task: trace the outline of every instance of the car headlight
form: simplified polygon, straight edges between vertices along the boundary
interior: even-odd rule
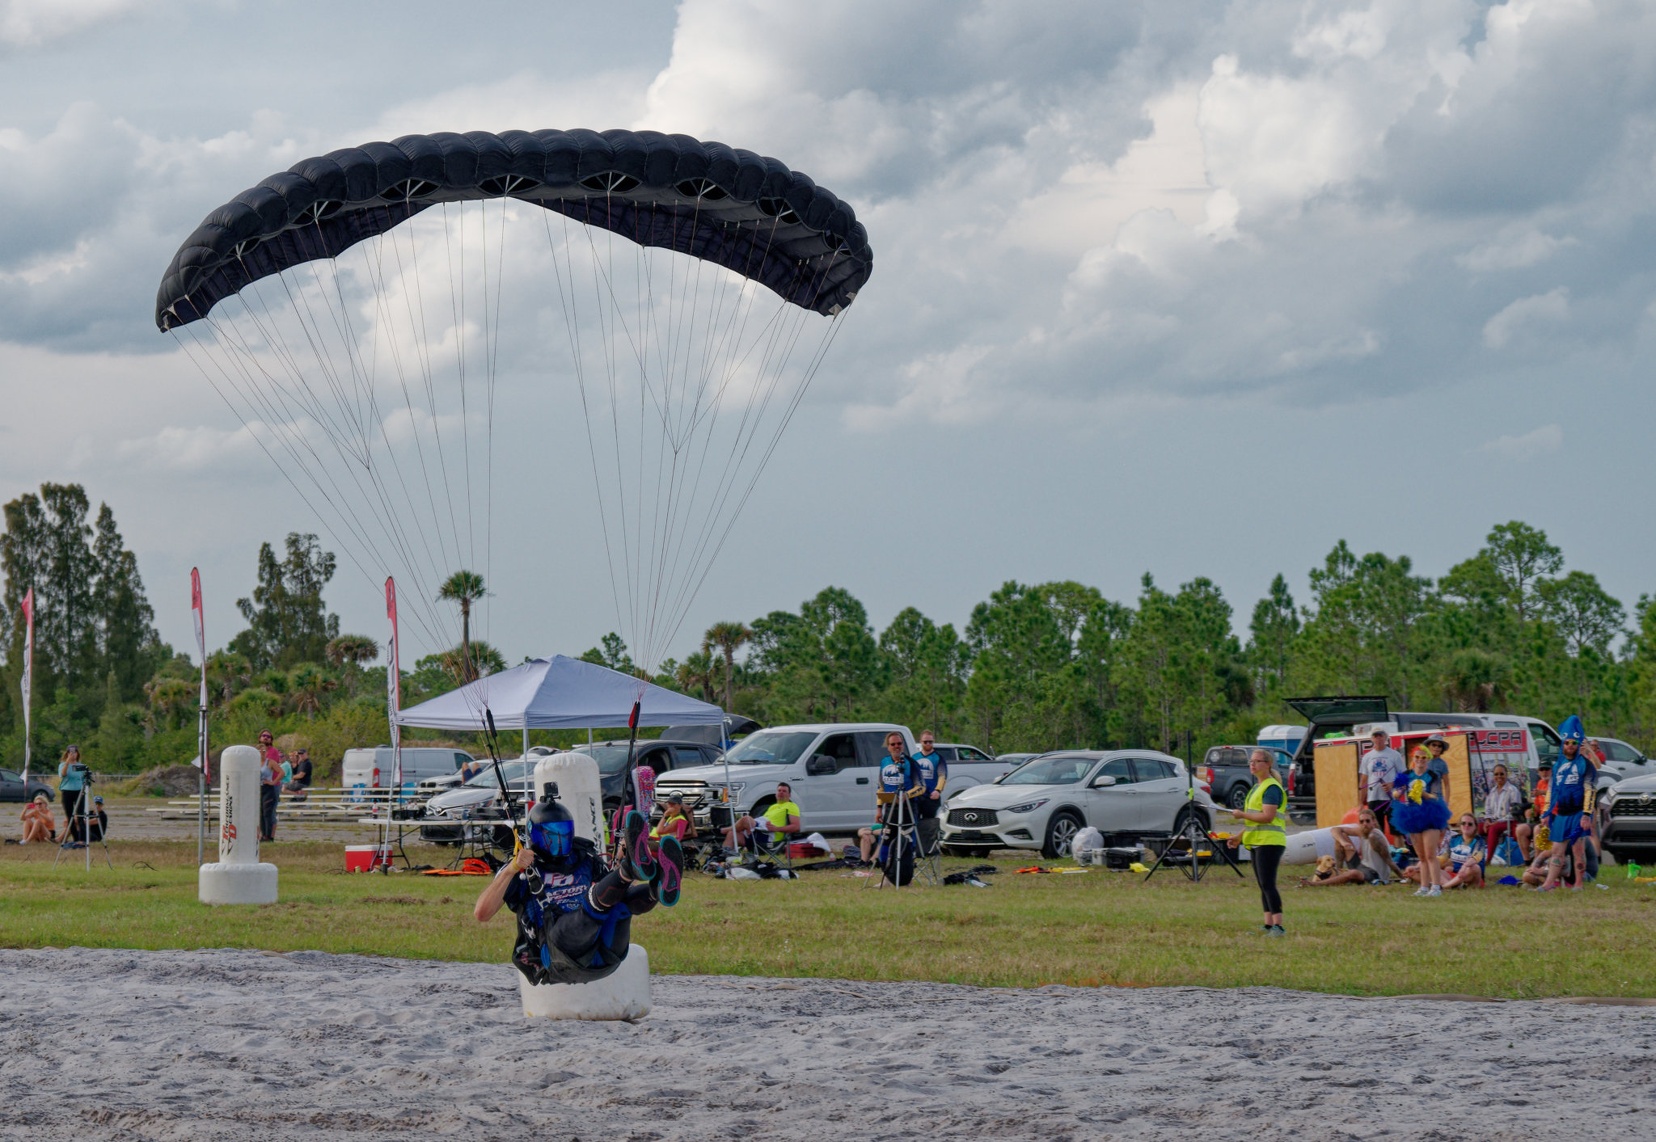
[[[1007,807],[1003,812],[1010,814],[1023,814],[1031,812],[1046,804],[1049,799],[1044,798]]]

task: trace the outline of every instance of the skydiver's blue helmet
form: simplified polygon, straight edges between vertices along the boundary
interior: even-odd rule
[[[548,782],[543,788],[541,796],[529,813],[529,844],[539,855],[554,859],[566,856],[572,851],[575,832],[573,818],[565,807],[557,800],[558,790],[557,784]]]

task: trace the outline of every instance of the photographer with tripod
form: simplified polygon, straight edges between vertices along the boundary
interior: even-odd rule
[[[58,768],[58,789],[66,821],[72,820],[78,811],[83,793],[90,782],[90,771],[82,761],[78,746],[70,744],[64,752]],[[66,826],[64,844],[72,843]]]

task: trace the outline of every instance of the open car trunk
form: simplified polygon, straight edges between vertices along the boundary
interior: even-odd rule
[[[1298,773],[1293,789],[1293,801],[1315,801],[1315,742],[1328,733],[1350,734],[1358,724],[1390,721],[1390,712],[1385,696],[1342,696],[1287,698],[1285,703],[1306,719],[1309,727],[1306,736],[1301,740],[1294,758]]]

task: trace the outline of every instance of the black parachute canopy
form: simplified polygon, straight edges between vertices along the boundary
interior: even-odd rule
[[[162,280],[156,303],[156,324],[163,332],[204,318],[218,302],[257,280],[310,260],[334,257],[354,244],[390,229],[433,204],[507,197],[528,202],[648,246],[666,247],[725,267],[769,288],[788,302],[829,316],[849,305],[871,273],[872,257],[865,230],[846,203],[775,159],[682,135],[627,131],[543,130],[413,135],[309,158],[240,194],[211,213],[177,251]]]

